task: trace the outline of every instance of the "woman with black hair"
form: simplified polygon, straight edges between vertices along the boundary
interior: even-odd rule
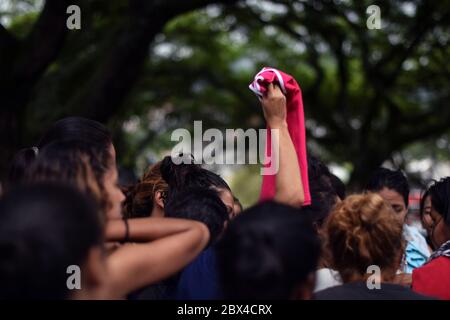
[[[169,156],[147,168],[142,177],[138,182],[124,189],[126,197],[124,204],[124,215],[131,218],[138,217],[158,216],[161,217],[165,215],[164,204],[169,188],[167,180],[173,172],[167,173],[166,179],[162,178],[161,169],[164,160],[171,162],[171,157]],[[230,218],[239,213],[239,208],[230,188],[223,178],[218,175],[195,164],[188,164],[192,167],[185,167],[185,169],[191,169],[200,173],[195,180],[195,185],[207,188],[211,188],[217,191],[218,195],[224,204]]]
[[[407,242],[404,257],[405,262],[401,270],[406,274],[411,274],[414,269],[420,267],[426,262],[430,255],[430,250],[423,235],[416,228],[405,223],[408,211],[409,197],[409,185],[406,177],[400,169],[396,171],[385,168],[378,168],[372,175],[365,189],[378,194],[392,207],[396,217],[403,225],[403,236]]]
[[[171,290],[173,291],[163,298],[169,298],[185,300],[210,299],[219,299],[221,295],[217,273],[217,266],[215,250],[215,244],[221,236],[230,217],[231,211],[223,199],[224,194],[232,194],[225,181],[217,175],[194,164],[169,157],[164,158],[161,164],[161,175],[168,185],[168,190],[164,202],[165,217],[180,218],[203,222],[208,227],[211,236],[209,246],[202,251],[191,263],[184,268],[175,281],[172,289],[165,289],[166,292]],[[178,157],[188,157],[188,155],[181,155]]]
[[[108,129],[102,124],[96,121],[90,119],[79,117],[68,117],[57,121],[45,132],[35,146],[20,150],[13,158],[9,172],[8,181],[8,186],[12,186],[21,183],[28,169],[36,158],[41,150],[47,145],[56,141],[63,141],[78,140],[90,145],[100,154],[102,162],[106,163],[111,160],[115,166],[116,154],[114,146],[112,142],[112,136]]]
[[[101,299],[107,297],[104,286],[109,276],[104,252],[102,224],[96,211],[96,204],[75,189],[64,185],[46,183],[12,190],[0,200],[0,299]],[[77,269],[82,271],[76,275]]]
[[[435,248],[438,248],[430,257],[429,261],[423,266],[414,270],[412,277],[412,287],[414,291],[427,295],[442,299],[450,299],[450,177],[446,177],[433,185],[428,190],[431,201],[431,210],[430,214],[432,221],[432,226],[430,238]]]
[[[70,185],[95,199],[99,207],[99,216],[103,223],[106,241],[111,244],[106,261],[110,273],[106,283],[108,298],[122,298],[134,291],[166,278],[177,272],[196,257],[209,242],[209,233],[207,227],[200,222],[179,219],[157,218],[121,219],[121,204],[124,198],[117,184],[117,168],[111,158],[106,164],[102,161],[101,152],[82,141],[66,140],[51,143],[43,148],[27,173],[26,182],[31,184],[42,182],[56,182]]]
[[[274,202],[264,202],[250,208],[231,222],[223,238],[219,243],[217,251],[224,296],[227,299],[311,299],[315,280],[314,275],[320,255],[320,242],[310,220],[299,209]]]
[[[208,227],[210,234],[210,241],[208,246],[188,265],[177,275],[162,282],[139,291],[132,295],[133,299],[215,299],[220,297],[220,289],[218,285],[214,246],[224,231],[225,226],[230,217],[230,207],[226,205],[227,201],[223,196],[231,195],[231,191],[226,183],[221,177],[190,162],[181,160],[191,155],[179,155],[176,160],[169,156],[164,158],[158,166],[159,173],[167,186],[161,201],[161,206],[164,210],[164,218],[180,218],[202,222]]]

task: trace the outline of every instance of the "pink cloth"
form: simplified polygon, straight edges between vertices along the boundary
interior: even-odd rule
[[[248,87],[261,99],[267,90],[268,83],[277,83],[286,97],[287,105],[287,118],[288,130],[296,151],[301,174],[301,178],[303,185],[305,201],[303,205],[311,205],[311,198],[309,189],[306,144],[304,113],[301,90],[295,79],[291,76],[273,68],[264,67],[255,77],[253,82]],[[276,175],[264,175],[261,188],[260,201],[272,199],[275,195]],[[271,155],[271,148],[272,148],[270,131],[267,132],[266,154]]]

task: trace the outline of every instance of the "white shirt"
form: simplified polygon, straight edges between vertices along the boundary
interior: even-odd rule
[[[332,287],[337,286],[342,284],[342,281],[340,276],[338,272],[334,270],[327,268],[321,268],[316,271],[316,282],[314,292],[316,292]]]

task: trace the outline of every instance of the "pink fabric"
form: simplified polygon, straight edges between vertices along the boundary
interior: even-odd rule
[[[307,160],[306,145],[306,137],[305,130],[304,113],[301,90],[295,79],[291,76],[273,68],[264,67],[255,77],[249,88],[261,99],[267,90],[268,83],[277,83],[285,95],[287,103],[287,119],[288,129],[296,151],[301,174],[301,178],[303,185],[305,202],[304,200],[304,205],[311,205],[311,198],[309,188]],[[260,201],[272,199],[275,195],[276,175],[264,175],[261,188]],[[271,156],[271,147],[272,149],[270,130],[267,134],[266,154]]]

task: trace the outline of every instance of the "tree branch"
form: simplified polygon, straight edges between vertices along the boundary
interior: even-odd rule
[[[84,114],[101,121],[106,121],[115,113],[138,78],[145,60],[148,56],[148,48],[155,35],[161,32],[168,21],[174,17],[183,13],[200,8],[212,2],[207,0],[181,1],[162,1],[132,0],[130,4],[130,17],[121,30],[118,31],[113,41],[109,46],[109,52],[103,62],[74,100],[70,102],[70,109],[76,110],[80,105],[84,106]],[[234,4],[237,0],[220,0],[211,3]]]
[[[17,81],[24,86],[31,87],[56,57],[63,46],[65,37],[68,31],[66,24],[67,15],[66,10],[70,4],[78,4],[79,0],[47,0],[43,9],[38,19],[33,28],[21,44],[20,48],[20,52],[14,63],[14,67],[13,74]]]

